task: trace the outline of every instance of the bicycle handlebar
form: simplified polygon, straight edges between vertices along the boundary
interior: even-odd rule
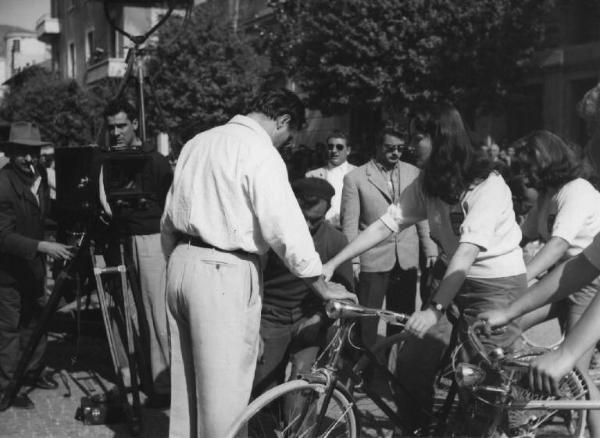
[[[487,325],[487,321],[481,320],[476,321],[468,327],[468,337],[472,346],[477,352],[488,364],[492,364],[492,361],[487,352],[484,346],[481,342],[479,338],[479,334],[483,333],[484,329]]]
[[[343,319],[359,317],[366,317],[375,316],[380,318],[388,323],[395,325],[403,325],[409,320],[409,315],[397,313],[391,311],[366,307],[350,302],[331,300],[326,305],[325,309],[329,318],[334,319]]]

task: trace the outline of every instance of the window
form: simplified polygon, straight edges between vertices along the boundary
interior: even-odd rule
[[[16,40],[13,40],[12,48],[12,52],[15,53],[19,53],[20,51],[20,40],[18,39],[14,39]]]
[[[93,29],[86,31],[85,48],[85,53],[86,59],[88,63],[91,62],[91,58],[94,56],[95,46],[94,30]]]
[[[123,58],[124,56],[123,43],[123,37],[119,32],[115,30],[114,33],[114,56],[117,58]]]
[[[75,45],[72,41],[68,46],[67,63],[67,75],[70,79],[75,77]]]

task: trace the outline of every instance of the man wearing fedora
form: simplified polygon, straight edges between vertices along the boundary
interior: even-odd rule
[[[16,122],[11,124],[9,139],[4,145],[5,152],[10,161],[0,172],[0,392],[4,389],[14,375],[19,359],[40,317],[44,299],[45,259],[47,255],[60,259],[70,259],[73,255],[73,248],[62,244],[44,240],[44,222],[49,210],[49,191],[44,170],[38,164],[41,147],[50,143],[42,142],[37,124],[26,122]],[[44,389],[56,389],[57,383],[43,371],[42,361],[46,346],[45,338],[41,339],[27,368],[25,384]],[[17,396],[13,403],[14,407],[33,408],[33,403],[25,393]]]

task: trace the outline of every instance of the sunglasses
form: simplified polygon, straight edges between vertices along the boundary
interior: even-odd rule
[[[328,150],[333,151],[335,147],[336,150],[337,148],[337,151],[341,151],[345,149],[346,145],[339,143],[335,144],[329,143],[327,144]]]
[[[407,148],[408,147],[404,144],[398,144],[394,145],[390,144],[384,144],[383,147],[385,152],[390,152],[397,151],[402,152],[406,150]]]

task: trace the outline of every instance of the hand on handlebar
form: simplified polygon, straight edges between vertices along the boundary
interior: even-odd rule
[[[572,370],[575,366],[575,358],[570,355],[566,354],[559,348],[543,355],[537,358],[530,363],[529,372],[529,382],[530,386],[533,390],[542,392],[548,394],[559,394],[559,384],[562,377]]]
[[[331,300],[349,300],[354,303],[358,303],[358,300],[355,294],[348,291],[346,289],[343,285],[337,283],[331,282],[327,282],[327,291],[323,294],[322,299],[326,301]]]
[[[437,313],[432,309],[429,308],[424,310],[414,312],[411,316],[407,322],[405,326],[405,330],[419,338],[423,338],[427,331],[438,322],[439,317]]]
[[[512,319],[508,314],[507,309],[495,309],[493,310],[489,310],[482,313],[476,317],[480,320],[485,321],[486,324],[482,327],[482,331],[486,336],[490,336],[492,330],[500,328],[506,326]]]

